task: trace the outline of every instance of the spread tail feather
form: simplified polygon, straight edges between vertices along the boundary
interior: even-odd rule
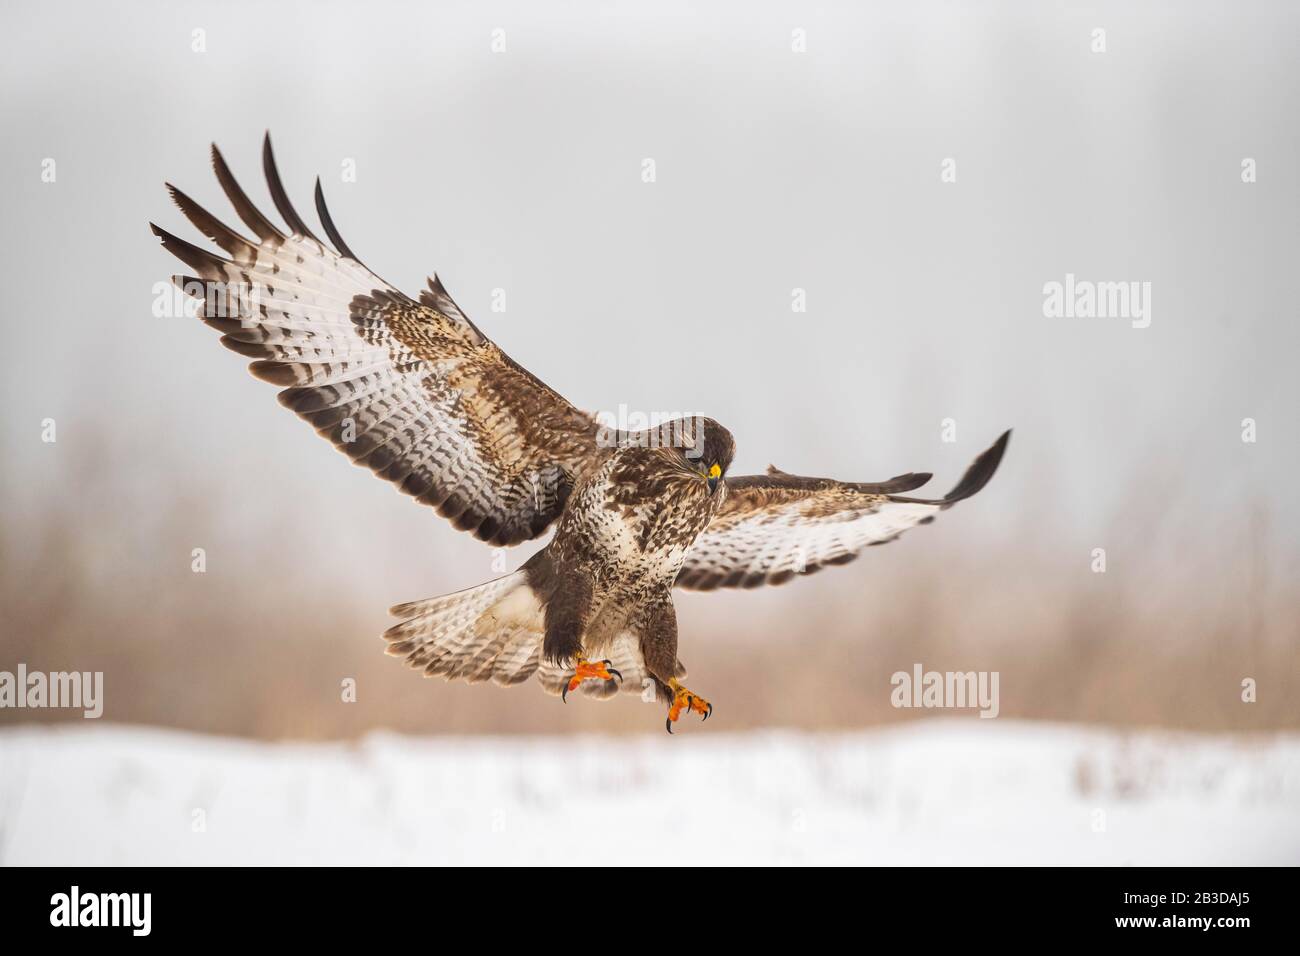
[[[388,655],[403,658],[408,666],[426,674],[476,683],[490,679],[503,686],[517,684],[531,677],[538,668],[544,631],[543,608],[523,569],[480,585],[446,595],[394,606],[389,613],[404,619],[385,633]]]

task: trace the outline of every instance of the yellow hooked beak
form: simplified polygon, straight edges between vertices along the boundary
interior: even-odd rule
[[[721,475],[721,469],[719,465],[715,463],[710,468],[707,475],[707,481],[710,494],[714,492],[716,488],[718,480]]]

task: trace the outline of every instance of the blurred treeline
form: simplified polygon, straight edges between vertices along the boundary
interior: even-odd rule
[[[983,495],[886,548],[872,549],[855,563],[761,592],[678,595],[682,657],[691,671],[689,684],[715,702],[709,729],[856,727],[924,717],[890,706],[890,675],[919,661],[929,670],[999,670],[1002,717],[1211,730],[1300,728],[1300,597],[1291,538],[1278,532],[1266,503],[1216,507],[1154,468],[1129,506],[1097,541],[1072,540],[1050,531],[1055,500],[1001,501],[997,479]],[[0,669],[105,671],[105,719],[263,738],[347,738],[381,727],[416,733],[661,732],[662,716],[634,698],[563,705],[529,683],[511,690],[424,680],[381,652],[388,604],[456,589],[492,575],[486,548],[482,573],[449,566],[414,567],[390,528],[325,549],[303,524],[302,489],[276,488],[256,475],[232,490],[205,473],[188,477],[182,486],[162,486],[152,475],[147,441],[118,450],[108,441],[81,441],[40,488],[8,488],[0,533]],[[435,556],[457,533],[406,501],[394,505]],[[68,711],[0,711],[0,723],[81,719]],[[193,573],[191,551],[207,545],[208,571]],[[1107,547],[1107,573],[1091,571],[1094,546]],[[1240,699],[1246,677],[1259,685],[1256,703]],[[357,702],[343,702],[344,679],[356,679]],[[521,550],[506,557],[510,569],[527,555]],[[394,494],[369,478],[373,495]]]

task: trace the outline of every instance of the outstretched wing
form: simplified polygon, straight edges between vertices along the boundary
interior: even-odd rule
[[[896,493],[912,490],[929,481],[930,474],[906,474],[876,485],[792,476],[770,467],[768,475],[726,478],[727,496],[717,515],[693,545],[675,582],[680,587],[698,590],[780,584],[800,573],[812,573],[825,566],[852,562],[865,547],[887,543],[915,525],[929,523],[937,513],[981,490],[998,467],[1010,436],[1009,430],[973,462],[959,483],[943,499],[931,500],[905,497]]]
[[[263,151],[264,170],[275,205],[292,231],[286,235],[256,208],[236,182],[217,148],[212,146],[213,169],[237,213],[258,239],[249,240],[220,222],[178,189],[168,186],[174,201],[191,222],[232,257],[227,260],[150,225],[164,246],[198,274],[172,278],[187,293],[203,300],[201,318],[222,333],[221,344],[254,360],[249,369],[256,377],[284,387],[278,398],[349,457],[483,540],[507,546],[539,535],[558,517],[574,482],[596,451],[597,423],[510,359],[463,314],[435,276],[416,302],[365,268],[342,240],[326,208],[318,178],[314,198],[323,227],[338,252],[316,237],[290,204],[276,168],[268,134]]]

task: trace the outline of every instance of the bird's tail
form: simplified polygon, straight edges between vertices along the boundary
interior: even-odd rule
[[[404,619],[385,633],[388,655],[403,658],[408,666],[422,671],[427,676],[441,676],[475,683],[490,679],[500,685],[514,685],[530,678],[538,669],[544,632],[543,605],[528,581],[527,571],[522,570],[462,591],[391,607],[390,613]]]

